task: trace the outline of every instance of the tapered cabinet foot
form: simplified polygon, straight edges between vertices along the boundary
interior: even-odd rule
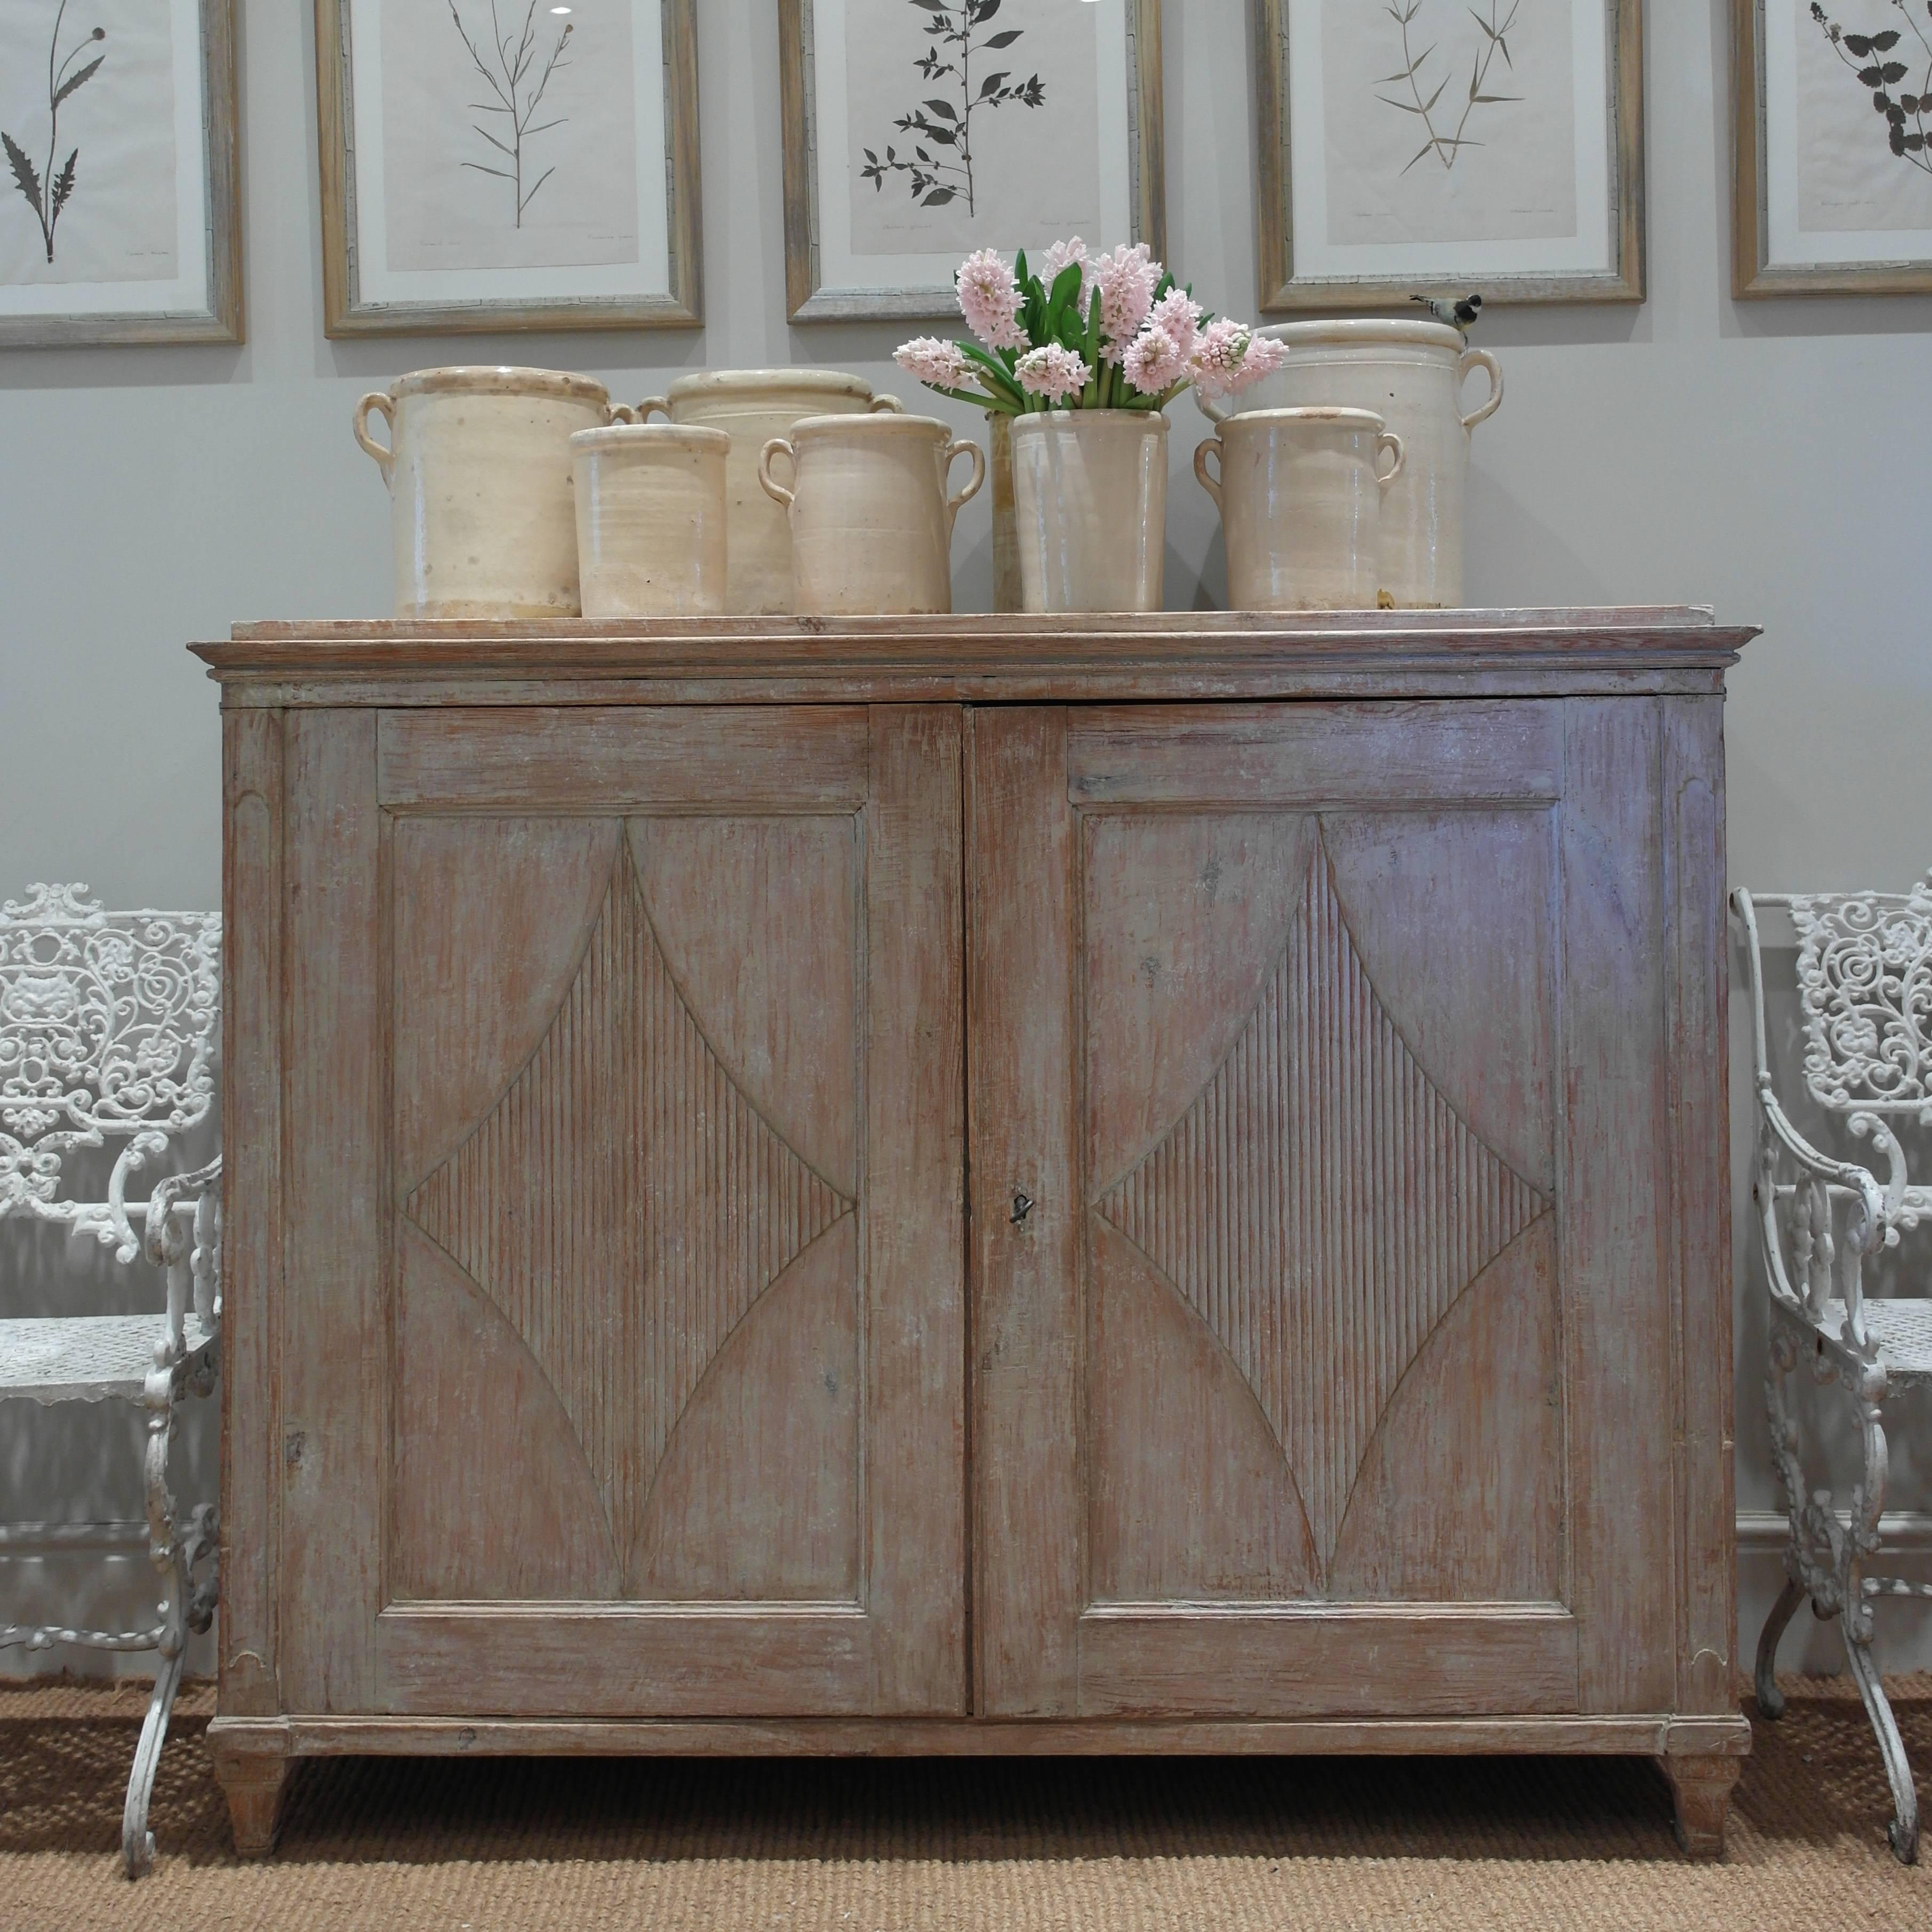
[[[208,1742],[217,1774],[228,1801],[236,1850],[244,1858],[266,1857],[272,1851],[279,1827],[284,1796],[295,1761],[286,1750],[286,1732],[278,1726],[249,1726],[244,1732],[224,1730],[219,1719],[211,1726]]]
[[[1685,1852],[1694,1860],[1716,1860],[1723,1857],[1725,1826],[1732,1790],[1741,1771],[1742,1760],[1736,1755],[1667,1755],[1658,1761],[1673,1792],[1676,1834]]]

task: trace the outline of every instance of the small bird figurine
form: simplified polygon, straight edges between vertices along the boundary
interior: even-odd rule
[[[1436,320],[1456,328],[1466,337],[1472,326],[1479,320],[1484,299],[1480,294],[1473,293],[1462,300],[1454,302],[1418,295],[1412,297],[1412,300],[1425,307]]]

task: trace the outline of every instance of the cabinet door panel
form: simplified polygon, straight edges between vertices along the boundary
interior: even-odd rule
[[[571,714],[385,716],[368,776],[383,855],[367,932],[385,961],[356,1010],[374,1037],[388,1125],[369,1136],[382,1206],[357,1264],[380,1288],[358,1330],[386,1442],[370,1446],[344,1509],[380,1531],[381,1566],[355,1598],[368,1678],[362,1708],[698,1714],[956,1712],[963,1708],[963,1196],[957,713],[887,709],[873,712],[604,712],[587,719],[586,798],[571,795]],[[352,942],[322,933],[322,965]]]
[[[1655,1022],[1641,973],[1588,938],[1609,896],[1627,933],[1650,918],[1634,828],[1606,821],[1602,788],[1568,788],[1565,708],[1541,704],[980,713],[974,722],[974,1048],[975,1189],[1034,1197],[1025,1220],[975,1215],[979,1437],[1018,1442],[975,1471],[980,1703],[998,1712],[1662,1708],[1668,1700],[1606,1706],[1583,1670],[1606,1618],[1630,1628],[1636,1589],[1605,1564],[1573,1574],[1578,1498],[1628,1484],[1601,1423],[1606,1398],[1668,1400],[1669,1329],[1648,1289],[1612,1288],[1594,1256],[1586,1291],[1610,1300],[1580,1349],[1573,1300],[1586,1277],[1563,1230],[1571,1202],[1604,1193],[1632,1159],[1597,1114],[1587,1136],[1565,1115],[1577,976],[1594,992],[1590,1039],[1618,1012],[1624,1096],[1656,1090]],[[1566,851],[1612,836],[1638,854],[1613,877],[1564,865]],[[1620,764],[1624,818],[1657,810],[1653,765]],[[1009,914],[1001,882],[1021,878],[1064,915]],[[1074,1130],[1058,1134],[1052,1103],[1022,1099],[1028,1078],[1069,1095]],[[1614,1265],[1656,1276],[1656,1257],[1624,1226]],[[1037,1562],[1055,1543],[1073,1553],[1042,1582]]]

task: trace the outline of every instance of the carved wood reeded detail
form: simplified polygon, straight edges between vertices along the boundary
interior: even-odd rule
[[[561,1400],[602,1496],[625,1594],[630,1594],[645,1505],[674,1429],[698,1384],[730,1334],[788,1264],[854,1205],[798,1156],[755,1110],[715,1053],[672,980],[626,845],[621,844],[612,878],[578,975],[532,1058],[472,1136],[408,1196],[407,1214],[468,1274],[520,1335]]]
[[[1551,1203],[1472,1132],[1416,1060],[1377,994],[1351,937],[1328,856],[1318,839],[1285,950],[1254,1013],[1214,1078],[1160,1144],[1100,1197],[1097,1210],[1142,1250],[1222,1341],[1255,1394],[1291,1468],[1324,1573],[1334,1551],[1358,1471],[1384,1409],[1430,1334],[1460,1294]]]

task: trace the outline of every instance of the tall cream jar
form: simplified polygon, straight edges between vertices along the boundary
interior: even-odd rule
[[[1076,409],[1028,412],[1010,421],[1021,608],[1028,613],[1144,611],[1159,609],[1162,603],[1168,422],[1162,412]]]
[[[943,614],[951,610],[950,546],[957,512],[986,480],[986,458],[980,445],[954,440],[949,426],[938,419],[901,414],[813,416],[794,424],[790,436],[769,440],[760,454],[760,484],[787,518],[791,552],[794,609],[800,614],[830,615]],[[951,466],[962,454],[971,460],[970,479],[956,496],[947,494]],[[774,474],[774,462],[788,464],[793,480],[787,485]]]
[[[396,615],[405,618],[516,619],[578,614],[579,601],[576,520],[572,489],[570,437],[578,431],[608,425],[615,416],[603,386],[579,375],[514,367],[453,367],[416,371],[359,401],[353,419],[357,442],[377,462],[391,494]],[[386,448],[370,434],[371,416],[384,418],[391,438]]]
[[[1275,325],[1257,332],[1287,350],[1284,365],[1244,392],[1235,404],[1201,398],[1202,412],[1218,424],[1234,416],[1288,407],[1330,405],[1371,410],[1402,440],[1406,454],[1402,475],[1389,492],[1383,514],[1379,587],[1399,608],[1456,607],[1464,602],[1465,502],[1472,432],[1502,404],[1503,376],[1493,356],[1468,346],[1456,328],[1430,321],[1340,318]],[[1465,410],[1462,398],[1468,376],[1479,368],[1489,377],[1490,392],[1474,409]]]

